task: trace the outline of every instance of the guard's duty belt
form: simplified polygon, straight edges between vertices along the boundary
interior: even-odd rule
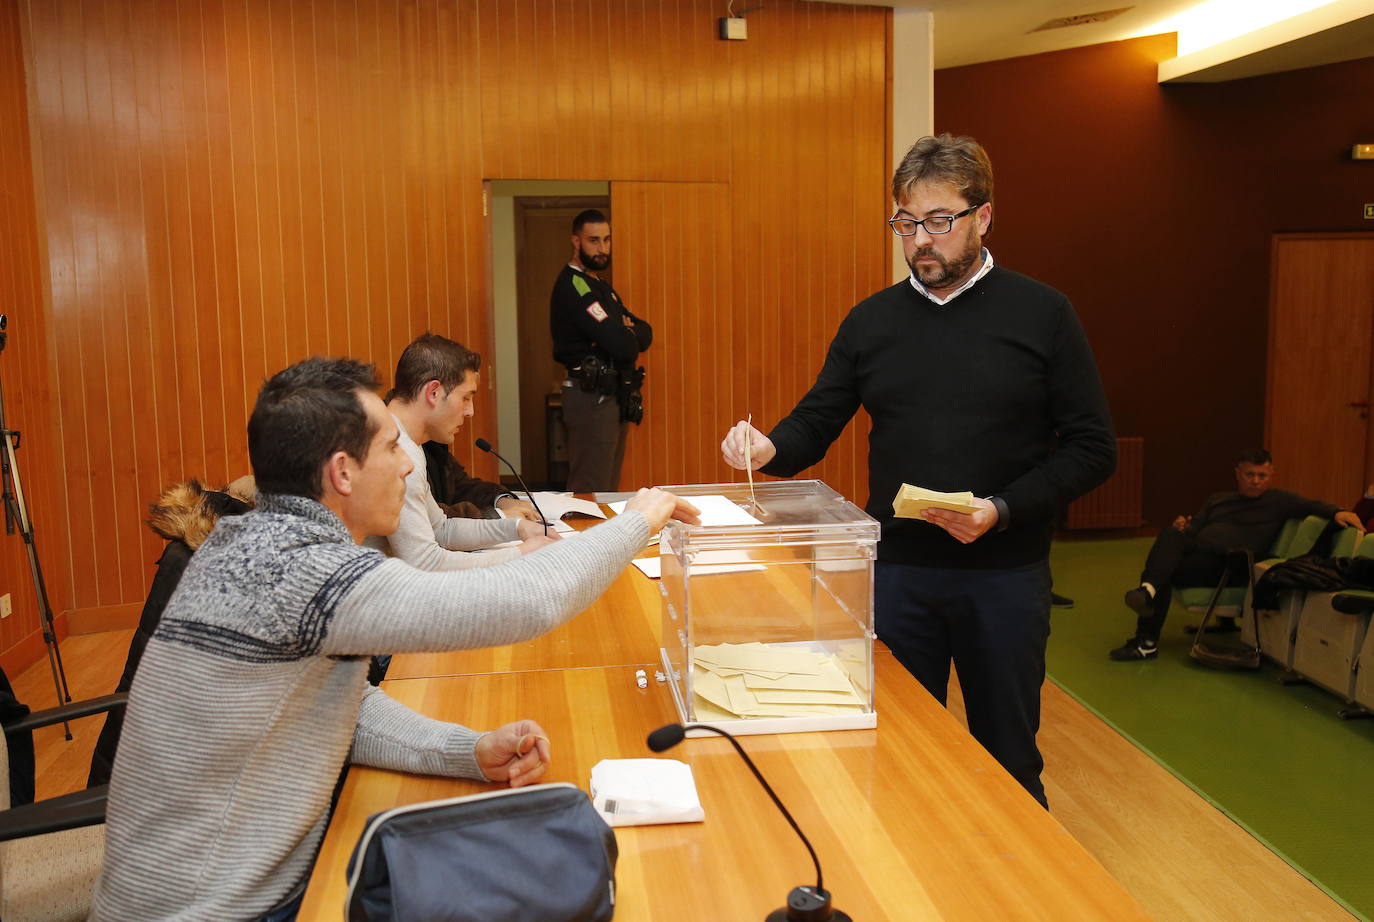
[[[583,391],[599,393],[603,396],[615,396],[620,406],[621,422],[640,423],[643,417],[643,401],[641,392],[645,373],[643,367],[623,371],[598,356],[585,357],[580,364],[569,369],[570,379],[578,384]]]

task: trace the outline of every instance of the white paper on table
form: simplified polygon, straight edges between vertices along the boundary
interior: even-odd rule
[[[688,496],[682,497],[697,507],[700,512],[700,518],[702,526],[757,525],[764,524],[734,502],[722,495],[706,495],[704,496]],[[607,504],[617,515],[623,513],[626,501]]]
[[[698,508],[702,526],[759,525],[764,524],[740,506],[723,495],[687,496],[685,498]]]
[[[570,494],[547,492],[534,492],[533,495],[535,503],[548,519],[556,521],[571,512],[575,512],[602,519],[607,517],[598,504],[592,501],[579,499]]]
[[[590,787],[594,806],[610,826],[625,826],[704,821],[704,815],[689,764],[671,759],[604,759],[592,768]]]
[[[691,573],[695,576],[752,571],[761,571],[765,569],[761,564],[715,564],[714,565],[692,566]],[[635,558],[631,563],[645,575],[651,579],[661,579],[661,557]]]

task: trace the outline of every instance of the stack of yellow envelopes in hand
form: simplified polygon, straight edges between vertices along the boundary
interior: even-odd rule
[[[694,708],[698,720],[852,714],[862,710],[865,704],[833,656],[801,649],[771,646],[756,643],[706,645],[694,647]]]
[[[943,493],[907,484],[903,484],[893,502],[894,513],[897,517],[910,518],[921,518],[920,513],[923,509],[930,508],[945,509],[960,513],[971,514],[977,511],[978,507],[973,504],[973,494],[967,491],[954,493]]]

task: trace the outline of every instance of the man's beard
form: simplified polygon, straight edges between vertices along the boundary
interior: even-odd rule
[[[912,273],[929,289],[942,290],[954,287],[966,277],[981,255],[981,242],[972,236],[967,242],[966,248],[950,261],[932,247],[923,248],[913,253],[907,260]],[[918,260],[926,258],[933,259],[938,264],[934,267],[928,266],[918,267]]]
[[[579,246],[579,259],[584,267],[596,271],[603,271],[609,267],[611,258],[609,254],[591,255]]]

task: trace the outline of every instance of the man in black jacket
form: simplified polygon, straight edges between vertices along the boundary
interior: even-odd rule
[[[1248,549],[1256,558],[1269,550],[1287,520],[1315,515],[1333,519],[1340,525],[1364,529],[1359,517],[1334,505],[1309,499],[1285,490],[1272,489],[1273,468],[1271,455],[1266,449],[1251,449],[1240,454],[1235,469],[1237,491],[1212,494],[1195,516],[1180,516],[1157,536],[1148,555],[1139,586],[1126,592],[1124,602],[1138,616],[1136,634],[1109,654],[1114,661],[1136,661],[1154,658],[1158,652],[1158,639],[1170,608],[1172,586],[1214,586],[1226,571],[1229,549]],[[1222,629],[1236,629],[1233,619],[1222,619]]]
[[[503,485],[470,475],[452,454],[450,446],[438,441],[427,441],[421,445],[427,461],[426,475],[437,504],[448,517],[492,518],[503,512],[506,517],[521,517],[533,522],[541,521],[531,502],[521,499]]]
[[[877,635],[931,694],[944,704],[952,658],[963,693],[971,733],[1043,805],[1042,760],[1035,742],[1050,609],[1049,543],[1057,515],[1068,502],[1105,480],[1115,467],[1115,442],[1094,359],[1076,315],[1062,293],[995,264],[982,242],[992,223],[992,169],[986,154],[973,139],[943,136],[918,140],[893,175],[893,231],[901,237],[911,277],[859,303],[840,325],[813,389],[767,436],[741,421],[727,435],[721,446],[726,462],[742,470],[748,442],[753,465],[768,474],[791,476],[819,461],[861,405],[871,416],[868,512],[883,523],[874,588]],[[924,511],[923,520],[894,518],[892,502],[903,482],[939,491],[972,491],[976,512]]]
[[[613,287],[598,275],[611,265],[611,231],[606,215],[591,208],[577,215],[572,226],[572,258],[557,277],[551,294],[550,319],[554,358],[567,368],[568,376],[562,387],[562,407],[569,452],[568,490],[575,492],[617,491],[625,447],[628,421],[638,423],[643,411],[639,390],[642,373],[637,371],[638,356],[652,343],[652,327],[631,313]]]

